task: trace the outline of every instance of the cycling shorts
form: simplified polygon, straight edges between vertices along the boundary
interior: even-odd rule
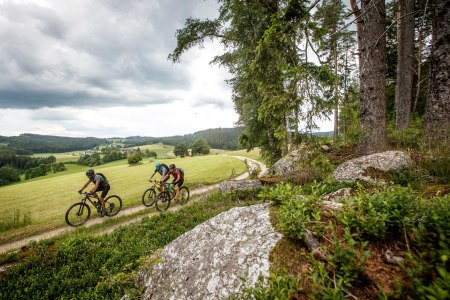
[[[184,181],[184,179],[181,179],[174,185],[180,187],[183,185]]]
[[[105,186],[104,186],[98,189],[101,191],[102,191],[101,196],[103,198],[105,198],[110,189],[110,185],[109,184]]]

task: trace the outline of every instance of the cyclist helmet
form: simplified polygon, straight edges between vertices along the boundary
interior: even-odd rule
[[[161,162],[156,162],[155,165],[156,168],[158,168],[162,165]]]
[[[86,176],[90,177],[90,176],[94,175],[94,170],[92,169],[88,169],[90,170],[86,171]]]
[[[169,164],[169,169],[175,169],[176,168],[175,164],[171,164],[170,166]]]

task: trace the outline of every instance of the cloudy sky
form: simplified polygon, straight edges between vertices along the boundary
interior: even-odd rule
[[[220,45],[211,43],[200,49],[196,48],[183,55],[180,63],[174,64],[167,60],[167,56],[176,46],[175,31],[183,27],[186,18],[216,18],[218,6],[216,0],[0,0],[0,135],[9,136],[28,133],[68,136],[123,137],[135,135],[148,136],[165,136],[191,133],[208,128],[233,127],[238,118],[231,99],[231,90],[224,81],[231,76],[223,68],[208,64],[214,56],[221,53]]]

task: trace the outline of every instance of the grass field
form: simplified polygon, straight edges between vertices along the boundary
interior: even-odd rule
[[[159,159],[168,158],[173,158],[175,157],[173,153],[174,146],[169,145],[165,145],[161,143],[156,143],[158,144],[145,145],[131,148],[140,148],[141,151],[144,151],[148,149],[148,150],[153,151],[157,154],[157,158]]]
[[[248,152],[246,151],[248,150],[244,150],[230,151],[224,152],[224,154],[229,155],[233,155],[246,157],[260,161],[262,161],[262,159],[260,156],[260,150],[257,148],[254,149]]]
[[[81,155],[85,154],[83,150],[78,150],[80,151],[76,151],[61,153],[40,153],[32,155],[32,157],[42,157],[55,156],[56,160],[56,162],[62,162],[64,163],[70,161],[77,161]]]
[[[79,201],[80,197],[77,192],[87,179],[84,173],[88,168],[74,165],[67,165],[74,167],[65,172],[54,174],[17,184],[6,186],[0,188],[0,221],[7,220],[20,212],[20,216],[27,215],[31,218],[31,225],[22,228],[9,230],[2,233],[0,237],[0,245],[11,240],[56,228],[65,225],[64,216],[67,209],[71,204]],[[115,194],[119,195],[123,201],[124,208],[141,205],[141,195],[149,185],[148,180],[154,169],[153,163],[146,159],[143,163],[135,166],[129,166],[125,160],[118,161],[96,167],[95,170],[106,175],[111,184],[110,195]],[[185,185],[191,188],[198,185],[216,183],[230,177],[233,168],[239,175],[246,170],[245,164],[241,161],[234,158],[220,155],[203,156],[171,159],[166,163],[173,163],[184,169],[186,178]],[[159,178],[157,174],[154,178]]]

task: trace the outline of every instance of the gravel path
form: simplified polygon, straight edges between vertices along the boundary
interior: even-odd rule
[[[27,238],[6,244],[0,245],[0,253],[3,253],[13,249],[17,249],[22,247],[33,241],[39,241],[47,239],[69,232],[73,231],[77,228],[67,226],[50,231]],[[266,165],[256,160],[240,156],[231,156],[247,163],[249,171],[259,167],[260,171],[259,176],[266,174],[267,170]],[[151,213],[131,219],[104,229],[100,234],[110,233],[111,232],[118,227],[128,225],[139,221],[145,217],[150,217],[159,213],[156,211],[152,211]],[[193,196],[205,193],[218,188],[220,184],[211,185],[195,189],[191,191],[190,195]],[[139,211],[148,209],[142,205],[134,207],[124,209],[120,211],[120,216],[127,216]],[[95,218],[89,220],[87,224],[83,225],[86,227],[105,222],[109,218]],[[246,172],[234,179],[236,180],[241,180],[247,178],[250,172]],[[169,208],[169,211],[175,211],[181,208],[180,204]],[[202,196],[197,199],[189,202],[187,205],[202,200]]]

